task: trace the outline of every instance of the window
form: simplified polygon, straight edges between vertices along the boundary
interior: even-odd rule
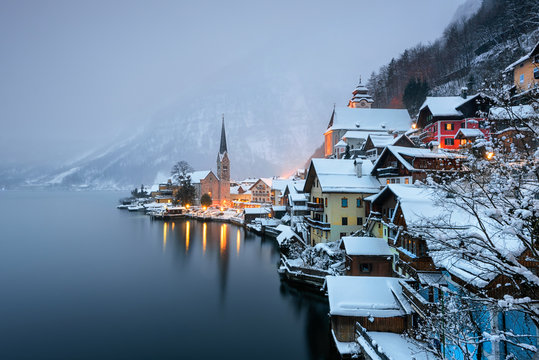
[[[346,233],[340,233],[340,238],[347,236],[346,235]]]
[[[370,273],[372,270],[372,264],[368,263],[362,263],[359,265],[359,269],[361,273]]]
[[[519,81],[522,85],[524,82],[524,74],[521,74],[519,80]]]
[[[396,181],[396,184],[400,184],[400,179],[398,178],[394,181]]]
[[[357,217],[357,225],[362,226],[363,224],[362,217]]]
[[[409,184],[409,178],[405,178],[405,184]]]
[[[446,138],[445,137],[444,142],[446,146],[450,146],[454,145],[454,139],[452,138]]]
[[[356,203],[356,207],[358,208],[362,207],[362,200],[361,198],[357,198]]]
[[[345,208],[348,207],[348,199],[346,198],[342,198],[341,201],[341,207]]]
[[[445,126],[445,130],[454,130],[454,126],[453,123],[446,123]]]
[[[395,179],[391,179],[391,184],[394,184],[395,183]]]
[[[390,184],[390,179],[387,179],[386,182],[388,184]]]
[[[326,208],[328,205],[328,199],[326,198],[324,199],[325,205]]]
[[[539,68],[535,68],[533,72],[534,74],[534,79],[539,79]]]
[[[346,217],[342,217],[342,225],[348,225],[348,218]]]
[[[394,209],[390,208],[392,209],[389,209],[389,212],[388,217],[391,218],[393,217]]]
[[[328,220],[328,217],[326,213],[325,217],[325,221],[327,224]]]

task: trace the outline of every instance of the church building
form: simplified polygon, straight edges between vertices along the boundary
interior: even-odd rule
[[[223,114],[220,144],[219,152],[217,158],[217,176],[219,180],[219,187],[217,195],[214,199],[214,203],[218,203],[221,205],[231,205],[230,194],[230,160],[228,156],[226,137],[224,120],[224,116]]]

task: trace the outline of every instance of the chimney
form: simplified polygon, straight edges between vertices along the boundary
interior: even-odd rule
[[[358,178],[362,177],[362,167],[363,161],[360,159],[356,159],[354,160],[354,164],[356,175]]]
[[[464,99],[466,99],[468,94],[468,88],[466,87],[462,87],[461,90],[461,97]]]
[[[438,153],[439,147],[439,142],[437,141],[431,141],[429,144],[430,150],[434,153]]]

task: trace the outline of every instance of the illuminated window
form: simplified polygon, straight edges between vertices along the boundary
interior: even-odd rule
[[[329,206],[328,205],[328,200],[329,199],[325,198],[325,207]]]
[[[409,178],[405,178],[405,184],[409,184]]]
[[[454,130],[454,126],[453,123],[446,123],[445,126],[445,130]]]
[[[387,179],[386,182],[388,184],[390,184],[390,179]]]
[[[348,205],[348,199],[346,198],[342,198],[341,201],[341,207],[346,208]]]

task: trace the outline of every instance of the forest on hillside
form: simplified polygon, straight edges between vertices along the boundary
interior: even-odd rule
[[[384,108],[407,108],[412,116],[416,115],[419,107],[427,95],[439,96],[448,95],[458,95],[461,87],[467,86],[470,94],[480,90],[485,82],[502,81],[502,71],[510,64],[529,51],[539,41],[539,1],[519,0],[483,0],[479,10],[467,19],[460,19],[450,24],[439,39],[430,44],[421,44],[406,50],[370,76],[367,85],[375,101],[373,107]]]

